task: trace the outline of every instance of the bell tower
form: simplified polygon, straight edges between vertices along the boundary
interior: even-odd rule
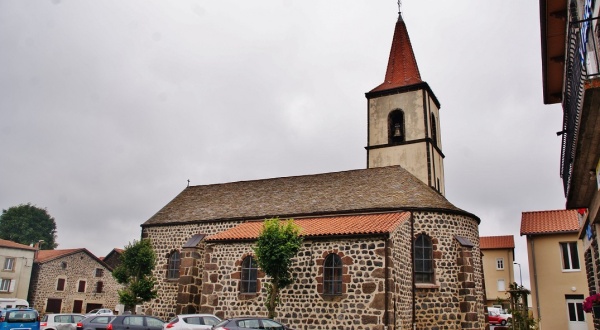
[[[439,120],[440,104],[427,83],[421,78],[404,20],[400,13],[396,24],[384,82],[366,94],[368,102],[368,128],[367,167],[370,168],[400,165],[422,181],[443,195],[445,194],[443,158]]]

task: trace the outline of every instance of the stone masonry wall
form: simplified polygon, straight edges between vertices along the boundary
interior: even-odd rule
[[[416,316],[418,329],[485,329],[485,324],[483,278],[479,245],[478,223],[475,219],[465,216],[432,212],[417,212],[413,213],[414,221],[414,236],[423,233],[431,237],[433,241],[434,273],[436,285],[432,287],[416,287]],[[456,235],[468,238],[475,246],[467,254],[459,248],[455,238]],[[468,284],[464,284],[465,280],[458,275],[466,270],[459,263],[459,257],[464,262],[468,262],[468,269],[471,273],[468,278]],[[461,311],[460,302],[465,302],[465,298],[469,300],[469,313]],[[469,287],[465,292],[465,285]]]
[[[142,238],[149,238],[157,257],[157,259],[153,274],[157,280],[157,284],[155,288],[158,292],[158,297],[152,301],[144,304],[143,309],[146,314],[156,316],[162,319],[167,320],[176,314],[179,283],[179,279],[166,279],[166,273],[168,262],[168,257],[175,249],[182,253],[182,246],[195,234],[201,233],[211,235],[234,227],[241,223],[241,221],[230,221],[228,222],[207,222],[196,224],[190,224],[143,228],[142,233]]]
[[[290,288],[283,290],[281,298],[282,304],[277,311],[277,319],[295,329],[371,329],[383,330],[385,300],[384,269],[385,240],[381,238],[366,238],[315,240],[305,240],[301,249],[293,263],[293,271],[297,278]],[[201,312],[213,313],[220,317],[231,317],[241,315],[259,315],[266,316],[267,312],[263,302],[266,297],[264,289],[256,295],[241,295],[239,288],[239,274],[243,257],[252,254],[252,243],[206,244],[206,263],[204,268]],[[322,296],[319,280],[322,275],[322,265],[325,258],[329,253],[336,253],[341,257],[344,265],[343,276],[344,293],[340,296]],[[259,287],[264,288],[265,275],[259,273]]]
[[[107,308],[114,309],[118,302],[118,290],[122,288],[112,276],[111,271],[84,252],[80,252],[40,264],[36,263],[32,277],[29,300],[32,307],[38,310],[41,314],[45,314],[48,298],[62,299],[61,313],[72,313],[75,299],[83,301],[82,310],[85,313],[87,304],[100,304]],[[64,291],[56,291],[59,277],[65,279]],[[85,292],[77,292],[80,279],[86,281]],[[103,281],[102,293],[95,293],[97,281]],[[101,276],[96,277],[96,268],[103,269]],[[62,267],[65,262],[67,267]]]
[[[391,324],[395,325],[396,329],[412,329],[412,323],[412,267],[411,262],[412,258],[411,241],[410,220],[401,225],[395,232],[390,235],[391,247],[391,258],[389,266],[393,283],[393,290],[394,294],[391,308],[392,312],[392,320]]]

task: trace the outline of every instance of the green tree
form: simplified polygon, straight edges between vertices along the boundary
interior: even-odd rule
[[[126,310],[131,311],[138,305],[157,297],[157,292],[154,288],[156,281],[152,274],[156,259],[156,256],[149,240],[144,239],[127,244],[120,258],[120,265],[113,270],[113,277],[121,284],[126,286],[118,292],[119,298],[119,302],[123,304]]]
[[[56,226],[55,219],[49,215],[46,209],[39,208],[29,203],[11,207],[7,210],[3,209],[0,218],[0,238],[26,245],[39,242],[41,240],[45,241],[41,244],[40,249],[47,250],[54,250],[58,245],[56,242]]]
[[[291,219],[282,223],[277,217],[273,219],[266,219],[254,249],[258,265],[270,278],[270,283],[265,284],[267,291],[267,298],[265,304],[267,308],[269,318],[274,318],[276,308],[280,302],[280,291],[292,283],[294,279],[291,272],[291,267],[292,259],[298,252],[302,244],[302,239],[299,235],[300,229]]]

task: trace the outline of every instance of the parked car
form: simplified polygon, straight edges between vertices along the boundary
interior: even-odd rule
[[[247,330],[248,328],[253,329],[282,330],[292,330],[292,329],[282,324],[271,319],[260,317],[237,317],[224,320],[213,327],[212,330]]]
[[[506,325],[509,321],[507,314],[501,314],[497,312],[491,311],[488,312],[489,318],[488,317],[490,325],[491,324],[495,324]]]
[[[40,330],[40,320],[39,313],[35,309],[27,308],[12,308],[2,310],[2,314],[0,317],[0,330],[22,329],[33,330]]]
[[[40,325],[41,330],[75,330],[78,322],[79,322],[85,318],[85,316],[81,314],[45,314],[41,320]]]
[[[144,315],[118,315],[113,318],[113,320],[107,325],[106,330],[163,330],[165,322],[155,317]]]
[[[107,309],[101,308],[103,309],[94,309],[90,311],[85,314],[86,316],[97,315],[114,315],[114,313],[111,309]]]
[[[215,325],[222,320],[211,314],[183,314],[172,318],[169,322],[164,325],[163,330],[171,329],[174,330],[198,330],[211,329],[213,325]]]
[[[76,330],[106,330],[107,326],[112,320],[115,316],[113,315],[93,315],[87,317],[76,324]]]

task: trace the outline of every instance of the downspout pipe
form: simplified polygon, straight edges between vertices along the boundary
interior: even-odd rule
[[[541,313],[539,297],[539,291],[538,284],[537,271],[535,253],[534,244],[534,240],[532,236],[531,243],[532,259],[533,271],[535,290],[536,301],[537,309],[537,315],[539,320],[541,320]]]
[[[411,226],[410,235],[411,235],[410,239],[411,245],[410,256],[411,263],[410,267],[412,276],[412,328],[416,330],[416,296],[415,298],[416,291],[416,287],[414,267],[414,220],[413,211],[410,214],[410,222]]]
[[[384,308],[385,312],[384,319],[385,329],[389,329],[388,328],[390,324],[389,301],[389,274],[388,251],[389,245],[390,237],[389,239],[390,234],[389,233],[384,243],[385,244],[384,249],[384,257],[385,281],[384,279],[385,297]]]

